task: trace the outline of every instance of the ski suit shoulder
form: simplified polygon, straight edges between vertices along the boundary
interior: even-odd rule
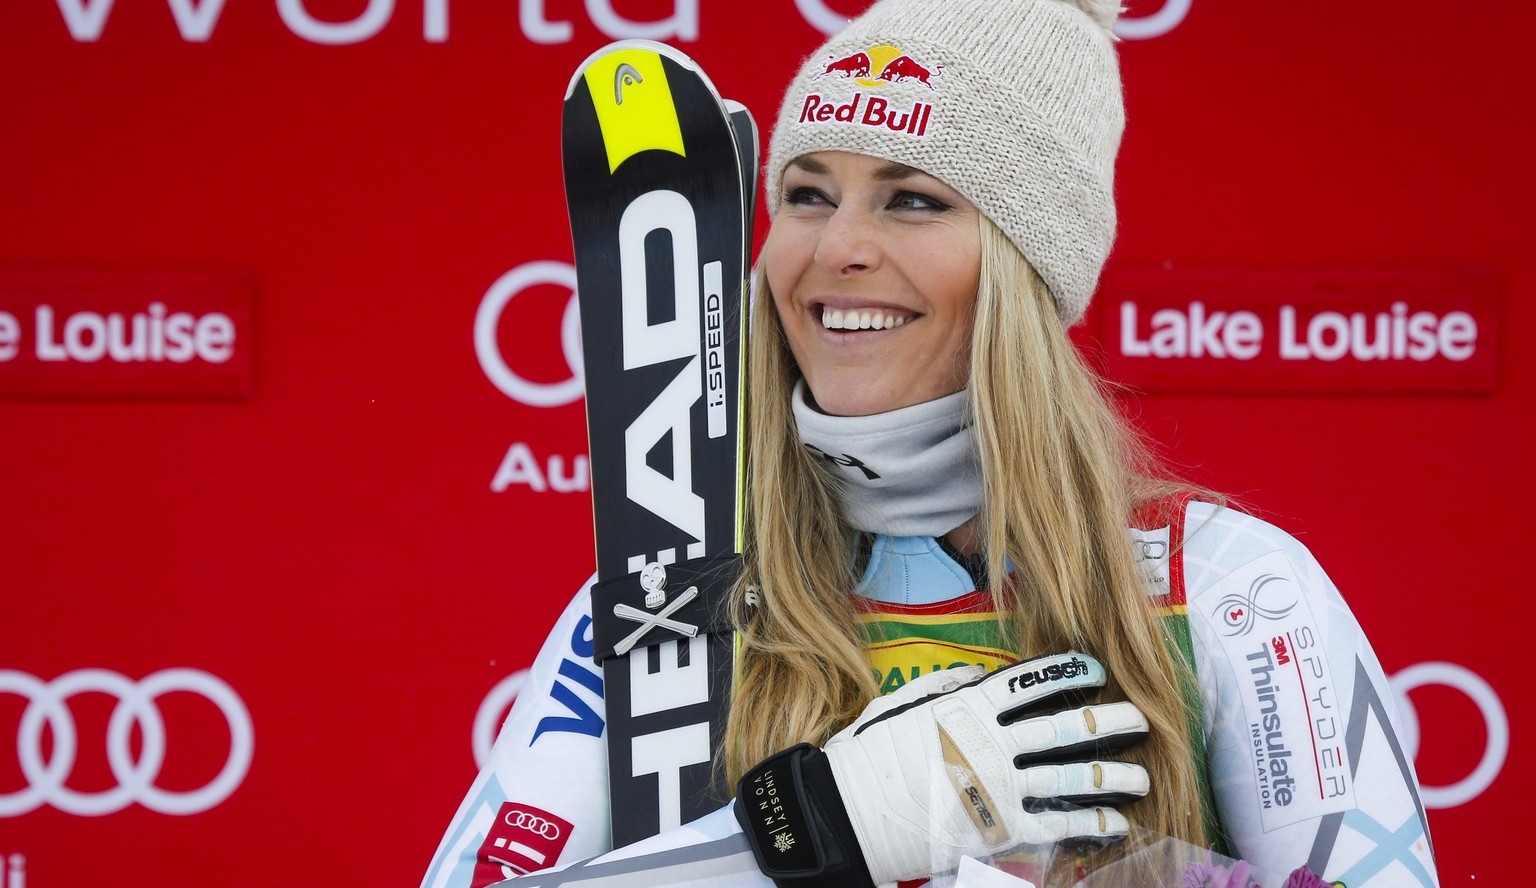
[[[1181,536],[1156,581],[1164,588],[1177,584],[1186,604],[1202,706],[1207,764],[1219,819],[1237,855],[1260,867],[1283,873],[1304,864],[1327,879],[1357,888],[1439,885],[1413,764],[1399,737],[1395,699],[1370,644],[1342,596],[1305,545],[1272,525],[1239,511],[1196,501],[1186,506]]]
[[[589,578],[562,613],[539,652],[485,762],[440,843],[422,883],[422,888],[478,888],[531,871],[600,854],[610,848],[605,712],[601,671],[594,663],[590,591],[593,580]]]

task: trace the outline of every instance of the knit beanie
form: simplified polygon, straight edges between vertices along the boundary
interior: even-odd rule
[[[780,184],[785,166],[799,156],[818,151],[850,151],[898,162],[931,174],[966,196],[1010,238],[1047,284],[1064,324],[1077,322],[1086,309],[1112,244],[1116,221],[1113,187],[1114,163],[1125,121],[1112,27],[1120,9],[1118,0],[880,0],[805,61],[785,95],[773,132],[766,172],[770,214],[781,204]]]

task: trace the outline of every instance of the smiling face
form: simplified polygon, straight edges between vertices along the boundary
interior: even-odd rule
[[[763,248],[762,259],[778,315],[796,361],[820,410],[833,415],[870,415],[922,403],[959,391],[966,384],[981,252],[979,210],[955,190],[917,169],[869,156],[838,152],[817,152],[793,160],[782,175],[783,199]]]

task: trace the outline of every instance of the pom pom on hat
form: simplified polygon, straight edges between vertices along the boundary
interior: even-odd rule
[[[796,157],[819,151],[850,151],[899,162],[927,172],[963,193],[1011,239],[1049,287],[1064,323],[1073,324],[1084,314],[1113,241],[1116,219],[1113,191],[1114,164],[1125,119],[1112,28],[1121,6],[1114,0],[881,0],[806,59],[786,94],[773,130],[765,175],[770,213],[781,203],[780,183],[785,166]]]
[[[1060,0],[1070,5],[1078,7],[1094,21],[1106,30],[1111,31],[1124,8],[1118,0]]]

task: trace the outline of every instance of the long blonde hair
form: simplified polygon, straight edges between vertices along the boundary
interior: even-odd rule
[[[969,394],[985,488],[980,524],[992,597],[1017,653],[1028,657],[1075,648],[1102,660],[1111,682],[1099,699],[1132,701],[1147,715],[1152,729],[1147,741],[1124,755],[1148,768],[1152,790],[1145,800],[1121,808],[1134,824],[1151,831],[1204,845],[1200,790],[1193,764],[1185,692],[1192,669],[1170,648],[1134,560],[1127,532],[1134,508],[1180,489],[1166,480],[1067,337],[1047,288],[1016,248],[983,214],[981,271],[974,324]],[[822,743],[852,720],[879,691],[861,644],[852,597],[856,533],[840,516],[836,481],[800,443],[789,404],[797,373],[763,273],[758,271],[748,372],[750,433],[746,565],[736,602],[740,647],[723,763],[732,782],[760,759],[800,741]]]

